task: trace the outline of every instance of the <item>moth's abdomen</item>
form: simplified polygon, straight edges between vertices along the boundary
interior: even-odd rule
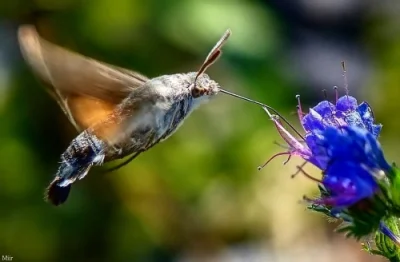
[[[71,185],[73,183],[78,179],[82,179],[93,165],[101,165],[105,157],[103,151],[105,146],[103,142],[93,135],[92,135],[85,131],[73,140],[68,148],[61,156],[61,163],[54,179],[49,186],[46,193],[46,197],[52,204],[57,205],[61,204],[67,200]]]

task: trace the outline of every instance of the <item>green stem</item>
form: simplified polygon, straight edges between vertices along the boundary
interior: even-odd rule
[[[390,227],[392,231],[392,232],[398,236],[400,235],[400,232],[398,224],[398,218],[394,217],[393,217],[391,218],[390,219],[391,224],[390,222]],[[390,259],[390,262],[400,262],[400,248],[397,244],[396,246],[395,244],[396,254],[393,258],[394,259]]]
[[[377,232],[376,239],[376,246],[380,254],[386,258],[391,262],[400,262],[400,247],[398,239],[396,239],[400,232],[398,225],[398,218],[394,216],[385,219],[383,225],[387,225],[382,229],[382,227],[380,231],[381,232]],[[390,233],[387,231],[390,230]],[[384,229],[386,227],[387,230]]]

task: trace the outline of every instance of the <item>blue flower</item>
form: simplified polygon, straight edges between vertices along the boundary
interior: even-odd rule
[[[325,100],[321,102],[316,106],[310,109],[308,114],[302,117],[301,107],[299,104],[299,115],[302,126],[306,132],[305,141],[312,154],[307,156],[307,160],[323,170],[325,170],[327,166],[327,162],[331,157],[321,152],[321,148],[319,144],[324,138],[321,132],[332,127],[336,128],[348,126],[352,127],[356,127],[367,132],[375,139],[378,137],[383,125],[378,124],[374,124],[374,119],[372,111],[368,104],[364,102],[359,105],[354,97],[347,95],[338,99],[335,105]],[[349,143],[356,143],[356,141],[347,140],[342,142]],[[332,134],[334,136],[327,139],[334,139],[336,135]],[[351,133],[350,137],[357,134]],[[336,147],[337,151],[341,147]]]
[[[385,225],[383,221],[400,213],[400,198],[397,199],[400,182],[400,171],[388,164],[377,139],[382,129],[382,125],[374,123],[374,116],[370,107],[365,101],[359,104],[354,97],[347,95],[338,98],[335,104],[325,100],[319,103],[306,114],[302,112],[299,96],[298,114],[300,122],[305,132],[304,136],[279,115],[273,115],[267,107],[263,108],[273,121],[280,135],[288,144],[288,151],[277,155],[287,154],[291,156],[299,156],[304,159],[306,163],[310,163],[322,170],[322,179],[312,178],[301,168],[305,165],[298,167],[299,171],[319,183],[320,195],[317,199],[304,198],[310,203],[309,208],[335,218],[340,218],[346,223],[340,230],[358,239],[362,237],[379,231],[394,240],[394,234]]]
[[[323,101],[309,110],[309,113],[304,115],[299,100],[298,113],[302,126],[306,133],[300,140],[291,134],[283,125],[280,118],[271,114],[268,109],[264,108],[274,122],[279,132],[289,146],[289,155],[298,155],[308,162],[313,164],[323,171],[323,176],[320,182],[329,195],[315,200],[312,203],[332,207],[335,211],[350,207],[362,200],[373,197],[379,189],[378,180],[382,172],[386,172],[392,168],[385,159],[377,138],[383,125],[375,124],[371,108],[364,102],[359,105],[354,97],[346,95],[338,99],[335,105],[327,101]]]

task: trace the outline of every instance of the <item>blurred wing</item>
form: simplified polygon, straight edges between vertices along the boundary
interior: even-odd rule
[[[94,60],[64,49],[49,42],[39,36],[34,26],[28,25],[22,25],[18,31],[18,37],[21,51],[25,59],[35,72],[46,85],[49,92],[57,101],[73,125],[80,131],[92,126],[109,118],[112,119],[116,116],[111,117],[116,106],[135,89],[143,85],[148,79],[138,73]]]

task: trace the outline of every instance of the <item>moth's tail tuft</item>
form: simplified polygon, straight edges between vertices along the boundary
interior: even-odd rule
[[[71,184],[68,185],[63,187],[58,185],[59,181],[60,183],[60,178],[56,177],[50,184],[47,189],[45,193],[45,199],[52,204],[56,206],[57,206],[64,203],[67,199],[71,188]]]

